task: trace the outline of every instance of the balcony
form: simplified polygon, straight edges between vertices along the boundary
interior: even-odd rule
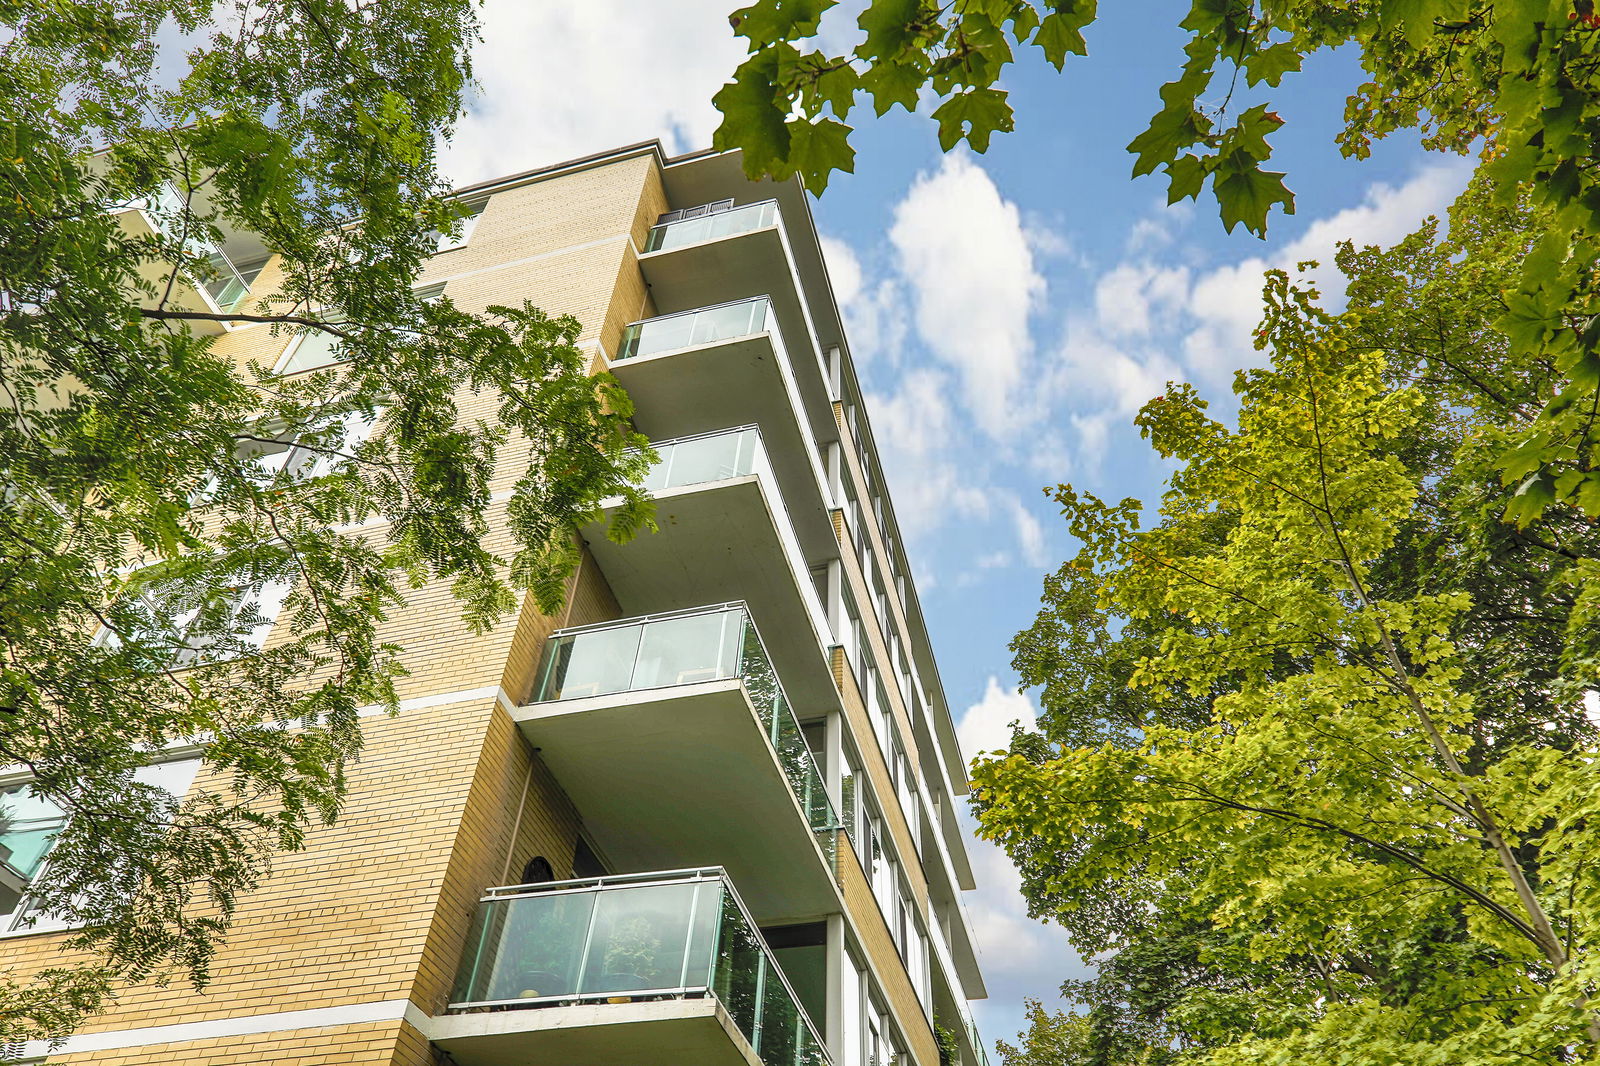
[[[814,439],[828,442],[837,438],[837,427],[833,424],[826,374],[810,323],[807,306],[776,201],[767,201],[654,226],[639,261],[657,309],[665,314],[712,308],[733,302],[768,296],[793,356],[793,370]]]
[[[547,641],[531,704],[512,715],[575,803],[600,850],[622,869],[651,869],[697,864],[726,866],[743,887],[756,914],[766,921],[808,918],[838,909],[831,864],[838,819],[774,665],[742,602],[557,632]]]
[[[506,1066],[528,1062],[580,1062],[588,1066],[644,1066],[692,1063],[714,1066],[828,1066],[830,1061],[819,1036],[726,874],[710,869],[493,889],[480,903],[468,938],[447,1016],[437,1019],[431,1040],[463,1066]]]
[[[638,322],[627,327],[611,370],[635,401],[635,425],[654,440],[687,437],[752,422],[758,425],[770,447],[773,466],[808,558],[820,558],[833,550],[822,463],[814,444],[793,366],[770,300],[764,296]]]
[[[168,188],[149,200],[113,208],[124,233],[133,238],[158,237],[168,243],[181,244],[186,259],[168,301],[173,309],[212,314],[223,314],[239,310],[248,299],[252,277],[240,270],[226,252],[206,241],[181,233],[183,202],[176,192]],[[166,290],[173,263],[155,258],[142,264],[140,274],[155,286],[158,294]],[[227,323],[198,320],[190,323],[195,333],[214,335],[227,331]]]
[[[766,432],[748,426],[653,444],[660,460],[647,483],[656,497],[658,532],[641,534],[623,546],[606,536],[606,513],[581,532],[626,615],[655,615],[705,603],[740,600],[748,604],[792,696],[806,717],[816,716],[838,699],[825,649],[832,641],[826,615],[809,572],[809,565],[764,441]]]

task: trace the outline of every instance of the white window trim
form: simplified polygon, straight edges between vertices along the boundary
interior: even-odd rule
[[[0,916],[0,941],[28,936],[43,935],[82,928],[66,920],[44,916],[25,926],[20,924],[29,916],[31,893],[24,892],[15,910],[8,915]],[[193,760],[197,765],[186,786],[184,795],[176,795],[180,802],[193,786],[194,776],[198,775],[203,756],[198,746],[184,745],[163,751],[146,763],[146,767]],[[42,856],[37,870],[29,881],[30,885],[49,877],[54,841],[53,837],[51,843]],[[32,781],[32,774],[12,774],[0,779],[5,788]],[[62,830],[70,820],[71,815],[66,815]]]

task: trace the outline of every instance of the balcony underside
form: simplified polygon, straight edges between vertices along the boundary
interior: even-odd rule
[[[799,583],[811,581],[800,560],[791,560],[759,476],[746,476],[658,492],[657,496],[658,533],[643,532],[621,546],[605,537],[604,521],[583,529],[583,536],[620,605],[623,617],[667,612],[721,602],[745,601],[801,722],[821,716],[838,698],[824,646],[832,639],[819,631],[806,602],[816,591]]]
[[[794,372],[805,400],[813,438],[824,442],[837,439],[824,372],[814,350],[801,295],[779,228],[771,226],[717,239],[643,254],[639,261],[659,314],[670,314],[763,295],[770,296],[794,365]],[[749,417],[740,417],[730,425],[748,422]]]
[[[725,867],[756,919],[763,923],[823,915],[837,908],[831,873],[765,735],[765,729],[738,680],[722,680],[534,704],[514,711],[514,719],[583,815],[585,827],[619,873],[719,865]]]
[[[526,1066],[533,1063],[574,1064],[593,1066],[762,1066],[721,1005],[713,998],[610,1004],[589,1004],[449,1015],[433,1019],[431,1043],[448,1052],[459,1066]]]
[[[830,519],[809,456],[808,442],[779,364],[780,356],[766,333],[733,340],[622,360],[610,367],[636,404],[634,419],[639,430],[656,441],[705,433],[751,423],[758,424],[807,560],[821,560],[837,550]]]

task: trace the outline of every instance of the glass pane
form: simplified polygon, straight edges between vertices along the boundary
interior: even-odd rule
[[[723,884],[719,881],[699,883],[694,910],[693,926],[689,935],[689,946],[685,958],[683,974],[683,988],[711,987],[713,981],[712,967],[714,965],[723,905]]]
[[[745,687],[756,710],[767,727],[770,738],[776,704],[783,699],[776,675],[762,645],[754,625],[746,624],[742,635],[741,660],[741,673]]]
[[[760,1055],[767,1066],[796,1066],[800,1061],[799,1052],[806,1042],[804,1038],[805,1023],[801,1011],[775,973],[769,973],[764,991]]]
[[[722,480],[732,477],[748,475],[754,471],[757,433],[753,428],[663,443],[655,446],[660,459],[644,480],[644,487],[651,491]]]
[[[547,659],[538,700],[554,700],[625,691],[629,688],[640,639],[641,627],[631,626],[570,635],[554,639],[547,648]]]
[[[743,612],[725,611],[651,621],[644,626],[638,649],[638,663],[631,686],[636,689],[677,685],[733,677],[733,662],[729,650],[729,633],[738,628]]]
[[[721,480],[750,473],[748,467],[741,468],[741,447],[753,434],[749,431],[698,438],[680,443],[673,448],[671,486],[686,485]]]
[[[600,993],[679,989],[691,946],[692,918],[698,885],[691,883],[605,890],[597,893],[594,920],[580,991],[586,993]]]
[[[619,347],[619,359],[637,357],[709,344],[763,332],[766,328],[768,302],[765,296],[753,299],[650,320],[630,325]]]
[[[318,331],[313,331],[301,336],[293,351],[278,372],[286,374],[323,366],[336,362],[341,357],[336,349],[341,339],[332,334]]]
[[[772,225],[776,218],[776,203],[769,201],[657,226],[651,232],[645,248],[648,252],[707,241]]]
[[[641,324],[634,349],[629,355],[641,356],[688,347],[693,344],[696,314],[686,314],[657,319]]]
[[[36,873],[55,836],[65,824],[66,817],[63,811],[47,799],[35,795],[25,783],[0,790],[0,859],[24,878],[32,878]]]
[[[718,942],[718,952],[713,990],[739,1029],[752,1044],[756,1043],[758,988],[765,957],[760,942],[731,897],[724,896]]]
[[[583,947],[597,896],[590,893],[571,893],[513,899],[482,904],[468,941],[453,1002],[479,1002],[570,995],[577,993]]]

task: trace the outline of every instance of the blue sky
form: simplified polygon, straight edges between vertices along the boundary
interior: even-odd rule
[[[1157,89],[1181,64],[1179,22],[1187,2],[1102,3],[1103,18],[1087,34],[1091,52],[1058,75],[1031,52],[1007,79],[1019,132],[996,137],[988,154],[940,153],[931,122],[902,114],[875,121],[868,106],[858,111],[856,174],[839,177],[814,207],[941,668],[968,755],[1004,742],[1007,722],[1034,714],[1028,694],[1017,692],[1006,644],[1036,611],[1041,577],[1073,549],[1040,488],[1067,481],[1105,497],[1158,498],[1165,472],[1131,427],[1132,413],[1173,379],[1193,381],[1227,414],[1232,373],[1261,359],[1249,346],[1264,268],[1330,257],[1337,239],[1389,244],[1447,205],[1467,179],[1464,161],[1423,153],[1412,136],[1380,143],[1367,161],[1343,160],[1334,143],[1347,88],[1365,80],[1350,55],[1321,56],[1275,91],[1235,94],[1234,103],[1271,99],[1288,124],[1275,139],[1274,168],[1288,171],[1299,213],[1272,217],[1269,240],[1223,231],[1211,203],[1166,208],[1164,178],[1131,179],[1125,146],[1158,106]],[[708,101],[742,55],[727,27],[728,0],[591,0],[579,6],[488,0],[476,66],[482,92],[445,159],[452,177],[464,183],[657,136],[680,152],[705,147],[718,120]],[[1027,920],[1009,863],[992,847],[972,843],[981,889],[968,898],[991,996],[975,1010],[987,1040],[1016,1034],[1024,994],[1058,1005],[1057,984],[1084,971],[1058,930]],[[825,22],[826,45],[852,39],[851,15]],[[1340,299],[1336,278],[1317,272],[1331,303]]]

